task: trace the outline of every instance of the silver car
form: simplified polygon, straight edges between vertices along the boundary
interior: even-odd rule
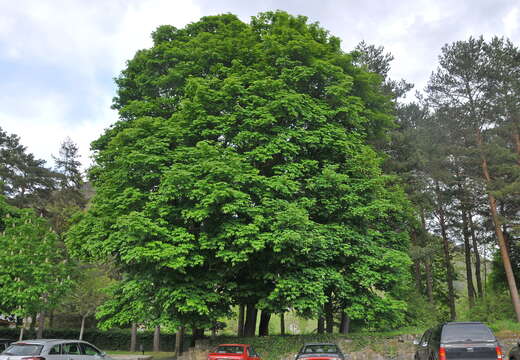
[[[31,340],[14,342],[5,350],[0,355],[0,360],[89,360],[113,360],[104,353],[88,342],[77,340],[55,339],[40,339],[36,340]]]

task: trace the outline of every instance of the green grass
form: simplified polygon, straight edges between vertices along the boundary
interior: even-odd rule
[[[146,356],[152,356],[154,360],[163,360],[172,359],[176,356],[174,352],[149,352],[145,351],[144,354]],[[142,355],[142,352],[118,351],[120,350],[111,350],[106,352],[109,355]]]
[[[520,323],[512,320],[499,320],[492,323],[488,323],[488,324],[498,337],[520,337]]]

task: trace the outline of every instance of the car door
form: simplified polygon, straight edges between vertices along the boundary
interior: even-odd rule
[[[82,360],[82,352],[80,347],[80,343],[76,342],[70,342],[62,344],[62,354],[64,355],[62,359],[65,360]]]
[[[56,345],[52,345],[45,356],[46,359],[49,360],[65,360],[65,358],[63,354],[62,353],[62,344],[54,344]]]
[[[442,326],[438,326],[434,328],[433,328],[430,335],[428,342],[429,355],[428,358],[430,360],[437,360],[439,355],[440,343],[442,330]]]
[[[82,354],[84,360],[99,360],[103,358],[103,353],[92,345],[85,343],[81,343]]]
[[[250,346],[247,348],[247,352],[248,360],[259,360],[259,355],[257,354],[252,346]]]
[[[416,351],[416,360],[428,360],[428,341],[432,330],[428,329],[423,335],[420,340]]]

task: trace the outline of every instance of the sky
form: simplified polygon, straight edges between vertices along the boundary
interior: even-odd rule
[[[416,91],[424,88],[432,71],[437,67],[437,59],[444,44],[481,35],[488,39],[495,35],[508,37],[520,47],[520,0],[319,0],[281,0],[275,1],[229,0],[0,0],[0,128],[9,133],[17,134],[28,151],[52,165],[52,155],[58,155],[60,143],[68,137],[79,146],[82,162],[85,168],[90,164],[90,142],[98,138],[104,130],[118,119],[117,112],[110,108],[116,90],[113,79],[124,69],[126,63],[138,50],[152,46],[150,35],[159,25],[170,24],[180,28],[205,16],[232,12],[245,22],[260,12],[281,9],[295,15],[306,15],[311,22],[318,21],[323,27],[342,40],[342,50],[350,51],[361,41],[383,47],[395,57],[390,75],[393,79],[404,79],[415,84]]]

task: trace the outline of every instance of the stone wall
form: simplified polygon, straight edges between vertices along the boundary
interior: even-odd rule
[[[361,348],[351,340],[347,339],[338,339],[337,343],[346,356],[346,360],[413,360],[416,346],[412,343],[416,337],[413,335],[402,335],[397,337],[381,338],[376,342],[372,342],[370,346]],[[207,355],[210,350],[210,344],[208,340],[197,341],[195,347],[182,354],[177,360],[207,360]],[[499,340],[503,347],[504,353],[507,356],[511,348],[517,344],[518,339],[512,338],[500,338]],[[279,360],[294,360],[295,353],[288,353]]]

